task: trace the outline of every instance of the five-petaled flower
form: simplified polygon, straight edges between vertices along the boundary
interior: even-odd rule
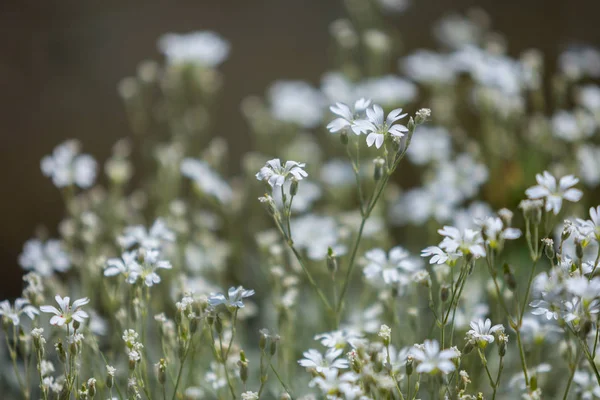
[[[440,351],[439,343],[435,340],[427,340],[421,345],[417,345],[410,351],[415,360],[419,362],[416,371],[419,373],[435,374],[441,372],[447,374],[455,370],[455,366],[451,359],[459,357],[460,353],[455,348],[447,349]]]
[[[264,167],[256,174],[256,178],[262,181],[266,180],[272,188],[283,186],[286,180],[294,179],[298,182],[309,175],[304,171],[305,163],[300,163],[293,161],[287,161],[283,165],[280,159],[276,158],[268,161]]]
[[[355,102],[353,111],[350,107],[344,103],[339,102],[330,107],[331,112],[339,116],[327,125],[327,129],[332,133],[336,133],[350,127],[355,134],[360,135],[361,133],[359,129],[356,129],[355,122],[364,115],[365,111],[371,103],[370,99],[361,98]]]
[[[403,137],[405,132],[408,132],[408,128],[400,124],[395,124],[395,122],[405,117],[408,114],[402,114],[402,109],[400,108],[392,110],[384,121],[384,111],[379,105],[375,104],[373,107],[366,110],[367,115],[367,119],[355,121],[352,131],[367,134],[367,144],[370,148],[374,143],[377,148],[379,148],[383,145],[386,135],[389,134],[395,137],[399,138]]]
[[[83,322],[88,316],[88,314],[80,308],[89,303],[90,299],[86,297],[74,301],[72,305],[70,303],[70,297],[67,296],[63,298],[59,295],[55,295],[55,299],[61,309],[48,305],[41,306],[40,309],[42,312],[55,314],[50,318],[50,324],[60,326],[67,324],[74,320],[78,322]]]
[[[214,308],[220,305],[224,305],[228,308],[243,308],[244,306],[243,299],[251,296],[255,294],[255,290],[247,290],[240,286],[236,288],[232,287],[229,288],[227,296],[221,293],[214,293],[209,296],[208,301],[209,305]]]
[[[12,307],[8,300],[0,301],[0,316],[7,319],[11,321],[14,326],[18,326],[20,323],[20,316],[24,314],[33,320],[36,314],[40,314],[39,313],[38,309],[31,305],[27,299],[21,298],[17,298]]]
[[[556,215],[560,212],[563,199],[573,202],[578,202],[584,194],[579,189],[571,188],[580,181],[572,175],[563,176],[557,183],[557,179],[547,171],[544,171],[543,174],[536,174],[536,180],[538,184],[526,190],[526,195],[531,199],[545,199],[545,211],[551,211]]]

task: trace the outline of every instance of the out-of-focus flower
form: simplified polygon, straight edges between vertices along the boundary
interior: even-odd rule
[[[325,354],[325,355],[314,349],[310,349],[303,353],[304,359],[299,360],[298,362],[302,367],[309,368],[313,368],[320,373],[326,372],[332,369],[343,369],[348,368],[348,360],[341,358],[337,358],[343,353],[343,349],[329,348]]]
[[[269,90],[268,94],[270,101],[272,115],[277,120],[288,123],[292,123],[304,128],[314,128],[322,121],[324,113],[325,102],[322,94],[307,83],[302,81],[278,81],[273,84]]]
[[[81,188],[89,188],[94,184],[96,176],[97,162],[89,155],[79,153],[79,143],[74,140],[69,140],[58,146],[54,150],[52,155],[46,156],[41,160],[41,169],[44,175],[51,178],[55,186],[59,188],[75,185]]]
[[[360,134],[360,131],[355,131],[354,127],[355,121],[363,117],[363,115],[371,103],[370,99],[361,98],[361,99],[355,101],[353,110],[345,103],[339,102],[329,108],[332,113],[339,117],[330,122],[327,126],[327,128],[330,132],[335,133],[345,129],[346,128],[351,128],[356,134]]]
[[[410,256],[409,252],[400,246],[396,246],[389,251],[389,255],[383,250],[378,248],[370,250],[364,254],[367,264],[364,270],[366,278],[373,281],[381,280],[386,284],[400,283],[403,280],[410,282],[409,274],[415,271],[421,267],[420,260]]]
[[[208,301],[209,305],[213,307],[217,307],[222,304],[228,308],[243,308],[244,306],[243,299],[251,296],[255,294],[255,290],[249,290],[245,289],[241,286],[237,287],[231,287],[229,288],[227,296],[221,293],[214,293],[209,296]]]
[[[64,250],[60,241],[52,239],[45,242],[37,239],[30,239],[24,245],[23,251],[19,256],[18,262],[23,269],[34,271],[40,275],[44,276],[48,276],[52,275],[53,271],[64,272],[70,268],[70,257]]]
[[[421,345],[416,345],[410,352],[415,360],[419,362],[417,366],[416,371],[419,373],[435,374],[439,372],[443,374],[447,374],[455,370],[455,365],[451,360],[460,356],[460,353],[454,348],[440,351],[439,343],[435,340],[427,340]]]
[[[136,246],[150,250],[159,249],[163,242],[173,242],[175,239],[175,235],[166,225],[162,219],[157,219],[148,231],[143,225],[130,226],[125,228],[122,235],[118,239],[119,244],[125,249],[129,249]]]
[[[191,179],[201,192],[212,196],[222,203],[225,204],[229,204],[233,196],[232,190],[229,184],[220,177],[208,164],[203,161],[191,158],[187,158],[182,161],[180,169],[183,175]]]
[[[212,68],[216,67],[226,60],[229,54],[230,48],[230,44],[219,35],[211,31],[198,31],[185,34],[178,34],[172,33],[164,34],[158,41],[158,49],[166,56],[168,63],[173,64],[190,63],[199,64],[206,67]]]
[[[20,317],[23,313],[28,317],[33,320],[38,313],[39,315],[39,311],[36,307],[32,306],[28,300],[23,298],[17,298],[14,302],[14,306],[11,306],[10,302],[7,300],[0,302],[0,315],[4,319],[10,320],[14,326],[18,326],[20,323]]]

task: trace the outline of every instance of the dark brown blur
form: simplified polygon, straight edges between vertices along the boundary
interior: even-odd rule
[[[103,162],[115,140],[130,134],[116,89],[117,82],[123,77],[134,74],[137,64],[144,59],[159,59],[155,45],[157,37],[166,32],[184,32],[207,29],[216,31],[232,43],[231,56],[222,67],[226,80],[220,107],[216,134],[225,135],[232,147],[232,163],[237,163],[237,156],[246,149],[235,140],[245,136],[245,125],[239,111],[240,101],[249,94],[262,94],[269,83],[277,79],[304,79],[316,83],[329,64],[328,45],[328,23],[345,14],[341,0],[103,0],[60,0],[0,0],[0,180],[3,190],[0,196],[0,260],[4,273],[0,282],[0,299],[18,296],[21,288],[21,271],[16,262],[24,241],[33,236],[36,226],[45,225],[53,232],[62,215],[62,202],[58,190],[40,173],[39,160],[57,144],[68,138],[79,138],[87,151]],[[570,43],[584,42],[600,46],[600,0],[412,0],[412,6],[405,14],[390,20],[401,30],[406,50],[434,46],[430,25],[447,11],[462,11],[471,6],[479,6],[491,14],[494,30],[506,34],[511,54],[533,46],[542,49],[552,64],[558,51]]]

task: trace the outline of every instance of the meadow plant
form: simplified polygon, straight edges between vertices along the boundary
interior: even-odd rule
[[[330,24],[336,63],[317,86],[301,81],[275,81],[263,97],[246,97],[240,108],[248,123],[246,152],[234,157],[213,118],[224,79],[218,68],[235,48],[213,31],[165,35],[157,42],[166,62],[143,61],[135,76],[125,78],[118,86],[134,136],[119,141],[104,164],[81,151],[85,147],[73,139],[60,145],[41,161],[41,171],[62,193],[66,211],[55,238],[43,233],[26,242],[18,262],[26,272],[21,298],[0,302],[4,341],[1,398],[46,399],[454,399],[600,399],[600,275],[600,139],[600,51],[591,47],[568,47],[555,65],[544,65],[542,54],[534,49],[512,58],[502,37],[491,30],[488,17],[479,10],[445,18],[433,27],[441,48],[399,54],[398,35],[385,16],[404,11],[406,0],[347,1],[348,17]]]

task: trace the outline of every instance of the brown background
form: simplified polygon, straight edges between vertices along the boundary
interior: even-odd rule
[[[123,110],[116,92],[116,84],[122,77],[133,74],[140,60],[159,57],[155,48],[156,39],[165,31],[184,32],[203,29],[215,30],[232,42],[231,58],[221,67],[226,76],[225,91],[219,113],[219,134],[226,135],[237,155],[244,150],[243,145],[236,145],[236,140],[245,136],[245,125],[239,113],[240,100],[249,94],[262,94],[270,82],[278,78],[306,79],[316,83],[329,64],[328,45],[328,23],[344,13],[341,0],[156,0],[138,1],[116,0],[50,0],[14,1],[0,0],[0,185],[0,265],[4,272],[0,281],[0,298],[18,296],[21,286],[21,272],[16,261],[24,241],[32,236],[37,225],[43,224],[54,230],[62,215],[62,205],[59,193],[39,171],[39,160],[62,140],[75,137],[82,140],[85,149],[103,161],[116,140],[129,134]],[[407,49],[434,46],[430,31],[431,23],[450,10],[462,10],[475,4],[491,13],[494,29],[507,35],[512,54],[531,46],[542,49],[553,63],[557,52],[571,42],[586,42],[600,47],[600,1],[530,0],[413,0],[413,5],[404,15],[390,20],[402,31]]]

